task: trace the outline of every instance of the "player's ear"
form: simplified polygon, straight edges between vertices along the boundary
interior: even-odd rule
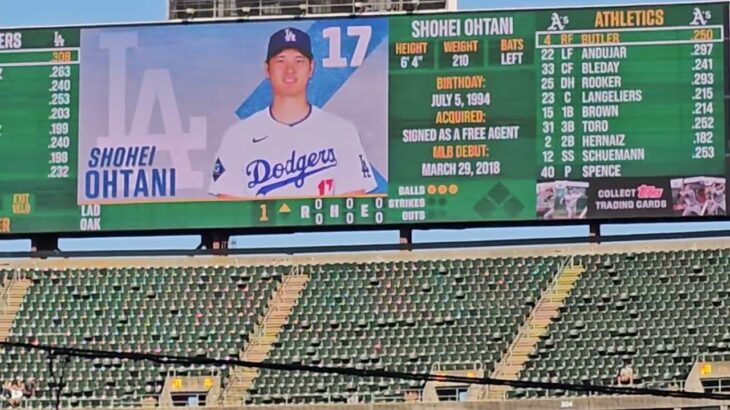
[[[310,73],[309,78],[311,79],[313,76],[315,68],[315,64],[313,59],[310,59]]]
[[[266,61],[264,63],[264,71],[266,75],[267,78],[270,78],[269,63],[270,62]]]

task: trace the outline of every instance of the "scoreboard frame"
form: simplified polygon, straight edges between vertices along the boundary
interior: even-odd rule
[[[26,233],[20,232],[0,233],[0,240],[31,239],[36,250],[56,250],[58,238],[77,238],[180,235],[200,235],[213,243],[218,243],[218,239],[236,235],[280,234],[326,232],[399,230],[409,244],[413,230],[451,229],[456,230],[477,228],[523,227],[580,226],[588,225],[592,236],[599,237],[601,225],[651,223],[716,222],[730,221],[730,216],[720,216],[663,216],[543,220],[535,219],[526,219],[494,221],[388,223],[378,224],[341,224],[297,226],[267,226],[215,228],[176,228],[147,230],[127,229],[108,231],[50,231],[39,233]],[[248,22],[299,20],[327,20],[348,17],[356,19],[366,17],[421,16],[433,17],[474,14],[488,12],[535,12],[553,10],[557,11],[568,10],[573,11],[637,7],[656,7],[690,5],[724,5],[726,14],[722,24],[724,32],[723,46],[724,52],[724,96],[726,100],[730,94],[730,79],[728,75],[730,68],[730,15],[730,3],[714,0],[700,0],[673,3],[659,2],[654,3],[547,7],[489,8],[452,11],[434,10],[411,12],[402,11],[386,13],[380,12],[365,12],[353,14],[309,14],[302,16],[259,16],[208,18],[196,18],[158,21],[87,24],[0,27],[0,31],[19,30],[118,28],[217,24],[244,24]],[[725,102],[724,107],[725,176],[730,180],[730,103]]]

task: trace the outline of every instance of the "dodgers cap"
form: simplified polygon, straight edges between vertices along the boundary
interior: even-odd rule
[[[268,61],[285,49],[293,49],[297,50],[310,59],[313,58],[311,47],[311,40],[308,34],[303,31],[293,27],[289,27],[275,32],[269,39],[268,49],[266,61]]]

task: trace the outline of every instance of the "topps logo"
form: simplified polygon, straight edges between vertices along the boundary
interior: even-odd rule
[[[637,195],[639,199],[656,199],[661,198],[664,190],[665,189],[650,185],[640,185],[637,190]]]

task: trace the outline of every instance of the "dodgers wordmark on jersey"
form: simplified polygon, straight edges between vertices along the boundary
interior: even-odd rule
[[[368,192],[376,188],[377,183],[355,127],[347,120],[312,106],[310,114],[300,122],[291,125],[280,123],[273,118],[269,108],[260,111],[230,127],[225,134],[216,157],[209,190],[210,194],[246,198],[294,197],[310,197],[340,195],[361,191]]]

